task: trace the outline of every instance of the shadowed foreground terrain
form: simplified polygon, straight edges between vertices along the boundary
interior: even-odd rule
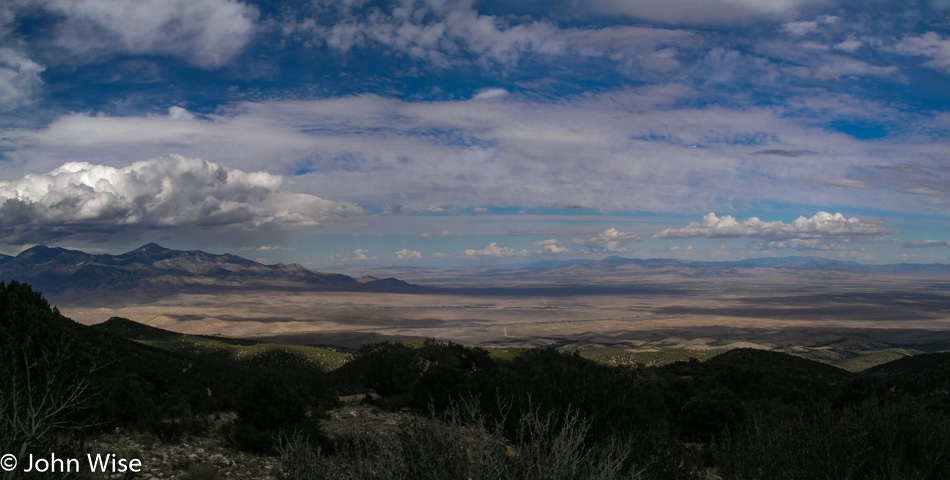
[[[784,353],[742,348],[729,350],[701,362],[694,359],[653,366],[611,364],[548,348],[488,349],[441,342],[367,344],[353,350],[263,344],[252,341],[181,335],[117,318],[90,328],[65,318],[25,284],[0,284],[0,370],[0,447],[24,460],[30,454],[80,455],[129,437],[148,451],[146,471],[185,478],[324,478],[440,479],[453,478],[603,479],[784,478],[937,479],[950,477],[950,353],[913,355],[856,373]],[[105,478],[100,474],[82,471],[47,477]],[[44,399],[57,408],[39,409],[24,399]],[[15,471],[6,477],[44,478]]]

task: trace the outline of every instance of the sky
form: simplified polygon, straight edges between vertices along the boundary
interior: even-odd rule
[[[808,255],[864,263],[949,263],[950,255],[950,0],[545,0],[260,1],[214,0],[7,0],[0,4],[0,252],[11,255],[38,244],[117,254],[153,241],[174,249],[230,252],[267,263],[292,262],[326,270],[382,265],[457,267],[510,265],[612,256],[714,260]]]

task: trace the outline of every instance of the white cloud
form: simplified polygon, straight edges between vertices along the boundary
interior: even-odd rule
[[[505,247],[499,247],[496,242],[491,242],[488,246],[482,249],[467,249],[462,252],[462,255],[466,257],[471,257],[490,256],[497,257],[517,255],[527,255],[527,250],[518,251]]]
[[[260,172],[249,173],[219,166],[203,160],[169,155],[118,168],[79,162],[68,163],[46,174],[28,175],[18,180],[0,182],[0,223],[3,234],[0,238],[9,243],[42,242],[53,238],[120,235],[124,231],[180,229],[227,229],[241,231],[264,229],[282,229],[315,226],[326,220],[362,214],[362,210],[354,204],[329,201],[310,195],[281,192],[283,177]]]
[[[545,253],[557,254],[560,253],[566,253],[570,251],[567,247],[560,245],[560,242],[556,239],[543,240],[545,241],[536,242],[535,245],[542,247],[542,252]]]
[[[423,233],[419,235],[422,238],[430,238],[435,236],[444,237],[442,238],[451,237],[457,237],[462,235],[445,230],[444,229],[441,233],[435,235],[427,233]]]
[[[8,47],[0,47],[0,111],[9,111],[32,103],[43,83],[41,75],[45,68],[30,59],[24,52]],[[4,40],[1,35],[0,40]]]
[[[815,78],[823,80],[836,80],[850,76],[869,76],[889,78],[900,81],[905,81],[900,75],[900,69],[894,65],[877,65],[840,53],[833,52],[834,47],[840,52],[850,53],[847,48],[858,48],[861,44],[855,45],[844,43],[840,47],[822,42],[802,41],[764,41],[754,47],[762,54],[783,60],[784,66],[777,68],[785,74],[800,78]]]
[[[243,251],[290,251],[291,249],[286,247],[276,246],[268,246],[264,246],[252,247],[241,247],[236,250]]]
[[[824,80],[834,80],[849,76],[869,76],[890,77],[899,74],[899,68],[895,66],[878,66],[862,61],[854,59],[832,55],[828,55],[824,59],[823,63],[812,67],[811,70],[811,75],[816,78]]]
[[[647,0],[590,0],[582,3],[582,7],[601,14],[624,15],[665,23],[703,25],[725,25],[746,23],[758,18],[778,18],[793,17],[803,8],[810,5],[826,3],[826,0],[667,0],[663,1]]]
[[[179,106],[173,106],[168,108],[168,117],[173,120],[191,120],[195,118],[195,116],[184,108]]]
[[[396,215],[404,213],[443,213],[447,212],[446,208],[435,205],[404,205],[399,204],[395,205],[389,205],[384,208],[383,214],[388,215]]]
[[[928,32],[922,35],[907,37],[902,39],[891,48],[897,52],[907,55],[928,57],[931,59],[924,63],[925,66],[948,73],[950,73],[950,38],[935,32]]]
[[[421,252],[407,249],[403,249],[395,252],[397,259],[402,260],[414,260],[422,258]]]
[[[596,236],[588,238],[579,238],[572,240],[572,243],[585,247],[593,251],[614,252],[627,252],[627,243],[639,241],[639,237],[631,233],[618,231],[616,228],[609,228]]]
[[[936,156],[899,140],[874,145],[813,125],[839,122],[916,121],[891,107],[840,94],[793,97],[780,107],[737,106],[733,108],[691,106],[692,91],[684,87],[650,87],[563,98],[554,103],[509,96],[502,102],[473,100],[414,102],[372,95],[363,95],[305,101],[242,102],[213,113],[190,119],[185,110],[147,117],[114,117],[90,114],[66,114],[40,130],[25,129],[0,131],[0,146],[10,160],[0,172],[0,181],[51,170],[67,161],[114,162],[123,158],[149,158],[175,152],[245,171],[266,168],[270,173],[287,175],[295,190],[378,209],[397,204],[409,209],[433,207],[450,210],[479,207],[527,209],[548,205],[575,205],[604,212],[623,210],[686,213],[734,208],[732,202],[765,201],[828,205],[841,209],[884,203],[894,210],[920,212],[920,202],[901,195],[883,198],[873,189],[857,192],[806,181],[817,176],[839,180],[878,166]],[[811,152],[797,156],[753,155],[762,151]],[[434,234],[450,225],[418,230]],[[306,161],[308,174],[294,175]],[[926,140],[936,150],[942,144]]]
[[[799,36],[814,32],[818,29],[818,21],[798,21],[796,22],[791,22],[787,23],[782,26],[782,31]]]
[[[944,146],[938,144],[934,146],[938,151],[935,161],[936,165],[928,165],[914,162],[891,165],[882,165],[874,166],[869,173],[858,179],[814,179],[815,182],[847,188],[858,189],[892,189],[908,195],[942,198],[950,198],[950,169],[943,165],[944,159],[942,150]],[[938,200],[934,204],[944,204]]]
[[[243,50],[255,32],[258,13],[256,8],[235,0],[140,0],[131,2],[126,0],[49,0],[44,7],[64,18],[57,28],[56,45],[70,54],[62,60],[68,63],[95,61],[99,58],[116,54],[149,55],[167,55],[181,58],[198,67],[212,69],[220,67]]]
[[[331,262],[342,263],[352,263],[364,261],[377,260],[377,258],[368,255],[369,251],[368,249],[356,249],[352,255],[340,254],[330,254],[328,257]]]
[[[691,253],[695,250],[692,245],[688,245],[684,247],[679,245],[675,245],[664,248],[651,249],[650,254],[667,254],[675,256],[679,256],[685,253],[687,254]],[[717,253],[723,253],[724,249],[719,249]],[[713,253],[714,256],[716,253]]]
[[[470,64],[472,58],[486,66],[497,63],[508,65],[516,63],[526,54],[608,57],[615,61],[650,63],[651,54],[665,47],[694,43],[700,38],[691,32],[632,26],[617,26],[598,29],[561,28],[548,20],[514,23],[507,18],[481,14],[467,1],[430,2],[409,0],[385,9],[374,9],[361,13],[348,11],[342,19],[331,16],[332,24],[321,24],[321,18],[290,22],[282,29],[286,35],[308,35],[333,49],[344,52],[367,47],[382,47],[408,57],[424,61],[435,67],[445,67],[458,63]],[[490,89],[477,94],[476,99],[498,98],[506,92],[501,89]]]
[[[815,32],[823,25],[835,24],[839,19],[839,17],[829,15],[825,15],[811,21],[802,21],[788,22],[782,25],[782,31],[795,35],[800,36]]]
[[[637,235],[627,232],[622,232],[614,228],[608,228],[596,236],[585,238],[573,238],[570,243],[584,248],[592,252],[626,252],[628,243],[639,241],[640,239]],[[565,253],[571,250],[560,241],[556,239],[549,239],[544,241],[534,242],[535,245],[542,247],[542,250],[538,253]]]
[[[864,45],[864,41],[860,39],[853,35],[851,35],[846,39],[834,45],[834,48],[845,52],[852,53]]]
[[[824,239],[818,239],[810,238],[808,239],[794,238],[793,239],[778,241],[771,241],[764,245],[760,246],[754,246],[751,248],[770,249],[784,249],[807,250],[845,250],[845,247],[841,244],[830,242]]]
[[[779,221],[765,222],[754,216],[741,222],[728,215],[719,218],[711,212],[704,216],[702,222],[690,222],[686,227],[665,229],[653,237],[658,238],[687,238],[700,237],[715,238],[748,237],[774,239],[778,240],[832,238],[867,237],[891,234],[896,232],[886,227],[881,220],[863,220],[855,217],[847,218],[840,213],[832,214],[820,211],[810,218],[800,217],[789,224]]]
[[[921,241],[896,241],[895,243],[903,248],[950,248],[950,241],[925,239]]]
[[[504,97],[508,95],[508,91],[504,89],[500,88],[491,88],[489,89],[481,90],[472,98],[475,100],[483,100],[494,99]]]

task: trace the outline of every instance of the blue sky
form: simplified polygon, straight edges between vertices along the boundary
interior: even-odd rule
[[[9,0],[0,9],[0,251],[11,255],[36,243],[116,253],[153,241],[175,248],[229,251],[266,262],[299,262],[311,268],[340,269],[369,265],[467,266],[621,256],[717,260],[806,254],[867,263],[947,263],[950,252],[950,144],[950,0],[892,1],[778,0],[404,1],[62,0]]]

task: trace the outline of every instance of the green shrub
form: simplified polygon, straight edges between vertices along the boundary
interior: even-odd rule
[[[336,440],[332,452],[312,444],[301,435],[285,437],[279,449],[282,457],[282,478],[286,480],[311,479],[447,480],[456,479],[594,480],[641,479],[640,470],[627,463],[628,452],[618,444],[606,443],[590,447],[585,444],[591,423],[574,412],[558,414],[542,414],[535,410],[517,419],[516,423],[520,426],[516,437],[509,441],[500,435],[500,425],[489,425],[476,408],[461,408],[454,406],[441,417],[412,416],[392,430],[381,429],[378,424],[359,418],[354,419]]]
[[[794,415],[765,415],[757,411],[747,425],[734,435],[722,439],[718,446],[718,462],[722,472],[727,478],[744,479],[771,478],[804,479],[824,478],[831,479],[950,479],[950,420],[911,401],[884,403],[874,401],[839,410],[825,404],[809,415],[800,410]]]
[[[259,452],[270,451],[274,446],[280,432],[303,428],[312,430],[316,429],[315,423],[306,417],[307,405],[303,397],[283,377],[271,374],[266,374],[256,378],[241,394],[237,410],[238,417],[234,426],[233,438],[241,449]]]

